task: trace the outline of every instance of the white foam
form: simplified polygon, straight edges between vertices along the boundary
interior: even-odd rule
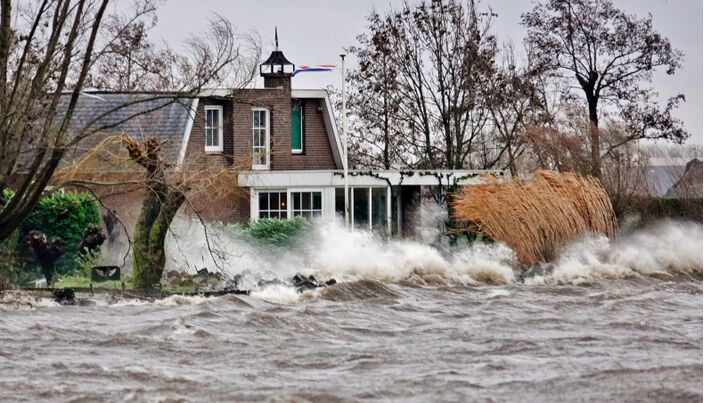
[[[288,304],[296,302],[301,298],[301,296],[294,287],[280,284],[276,284],[272,285],[268,285],[260,289],[253,290],[249,295],[258,299],[273,303],[282,304]]]
[[[239,237],[236,233],[214,226],[209,229],[212,248],[217,251],[219,263],[227,276],[245,273],[242,279],[248,289],[256,289],[259,281],[279,279],[285,282],[298,272],[321,279],[334,278],[339,281],[351,281],[367,279],[385,282],[396,282],[410,279],[429,284],[445,283],[454,284],[506,284],[515,282],[516,257],[512,250],[502,243],[489,244],[477,243],[472,246],[450,247],[419,241],[380,238],[366,231],[348,231],[338,222],[319,222],[293,247],[260,246]],[[589,282],[601,279],[616,278],[663,273],[702,273],[702,225],[697,223],[686,224],[667,222],[612,241],[603,236],[587,235],[567,245],[554,261],[554,271],[543,276],[536,276],[526,280],[526,284],[567,283]],[[177,231],[187,231],[180,238],[180,247],[173,257],[174,261],[181,260],[175,267],[196,268],[200,265],[213,269],[206,247],[202,229],[180,224],[175,227]],[[258,298],[279,303],[298,300],[299,296],[292,288],[272,286],[253,292]],[[437,229],[437,223],[433,221],[432,227]]]
[[[702,225],[693,223],[680,223],[668,221],[612,241],[603,236],[589,235],[568,245],[554,262],[556,267],[552,276],[554,281],[559,282],[574,283],[582,281],[590,281],[607,278],[624,278],[638,275],[669,274],[702,274]]]
[[[40,308],[46,308],[59,307],[61,305],[51,298],[37,297],[22,291],[15,291],[7,290],[0,293],[0,309],[21,310],[34,310]]]

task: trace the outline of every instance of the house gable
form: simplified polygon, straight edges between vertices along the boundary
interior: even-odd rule
[[[341,147],[331,106],[325,90],[294,90],[290,93],[284,88],[266,88],[264,89],[243,89],[235,91],[219,90],[208,90],[199,98],[191,112],[192,119],[189,130],[184,133],[179,162],[183,163],[194,158],[206,158],[216,164],[236,165],[244,170],[252,169],[253,143],[253,110],[261,108],[268,110],[269,170],[275,171],[286,170],[342,169]],[[205,119],[206,109],[215,105],[222,106],[224,126],[223,142],[223,152],[211,153],[205,152]],[[301,103],[303,125],[302,134],[302,151],[292,150],[291,137],[291,115],[295,102]]]

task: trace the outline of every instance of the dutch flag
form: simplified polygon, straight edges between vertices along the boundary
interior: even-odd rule
[[[328,72],[333,70],[336,66],[332,65],[325,64],[323,65],[310,66],[304,65],[298,66],[295,70],[293,74],[293,76],[294,76],[299,73],[304,72]]]

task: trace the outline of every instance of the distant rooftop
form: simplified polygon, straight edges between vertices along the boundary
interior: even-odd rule
[[[678,166],[685,167],[688,162],[692,160],[691,158],[667,157],[650,157],[648,165],[652,167],[671,167]]]

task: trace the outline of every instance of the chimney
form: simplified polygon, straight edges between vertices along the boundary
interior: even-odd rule
[[[289,61],[279,49],[278,46],[278,35],[276,27],[275,30],[275,49],[264,63],[260,64],[260,74],[264,79],[264,88],[280,88],[285,90],[290,93],[291,87],[291,78],[295,71],[295,65]]]

